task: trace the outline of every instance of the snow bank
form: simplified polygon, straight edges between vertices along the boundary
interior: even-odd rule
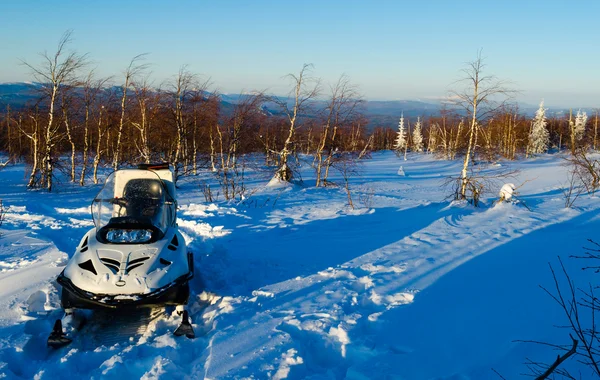
[[[45,340],[55,318],[60,315],[58,287],[54,280],[81,237],[91,226],[87,208],[97,188],[75,188],[53,195],[24,191],[21,175],[1,173],[3,186],[0,196],[9,206],[0,241],[0,376],[11,378],[60,378],[66,373],[75,378],[359,378],[494,378],[491,366],[510,379],[528,370],[522,364],[525,357],[548,360],[555,356],[555,352],[514,342],[518,339],[536,339],[564,343],[552,325],[562,323],[551,302],[538,293],[540,284],[548,285],[547,262],[559,255],[569,255],[600,228],[600,206],[595,198],[581,195],[576,209],[565,210],[560,188],[566,171],[557,157],[542,157],[514,164],[522,171],[513,181],[523,184],[519,195],[532,211],[506,202],[493,208],[476,209],[464,204],[448,205],[442,180],[460,171],[460,162],[436,161],[431,156],[411,155],[402,167],[411,176],[398,176],[398,158],[389,152],[373,154],[350,184],[358,210],[349,211],[345,192],[338,188],[314,188],[275,183],[257,193],[234,207],[225,202],[205,204],[192,179],[182,179],[178,223],[196,260],[189,310],[198,339],[190,340],[172,337],[179,320],[172,310],[156,309],[134,321],[112,320],[91,312],[87,333],[57,353],[47,351]],[[304,167],[301,174],[307,184],[314,180],[311,167]],[[265,179],[249,175],[248,180],[260,186]],[[368,197],[363,208],[357,197],[361,194]],[[332,182],[341,180],[332,172]],[[492,193],[487,205],[497,197]]]

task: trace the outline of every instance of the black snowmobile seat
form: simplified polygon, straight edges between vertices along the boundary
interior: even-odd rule
[[[123,197],[127,202],[127,216],[138,217],[146,217],[153,218],[159,212],[163,197],[162,183],[157,179],[132,179],[126,183],[124,190]]]

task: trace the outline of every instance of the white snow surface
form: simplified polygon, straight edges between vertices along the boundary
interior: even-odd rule
[[[495,202],[501,182],[489,192],[481,208],[446,200],[449,191],[442,186],[446,178],[460,174],[460,162],[438,161],[429,155],[412,154],[402,161],[391,152],[379,152],[361,164],[361,175],[350,179],[355,209],[349,208],[344,188],[316,188],[309,164],[302,169],[303,184],[272,186],[272,172],[248,171],[247,186],[254,191],[243,202],[205,202],[198,183],[213,181],[210,188],[219,189],[211,172],[180,182],[178,223],[190,250],[194,252],[196,275],[191,283],[192,295],[188,308],[198,338],[191,340],[171,335],[179,321],[172,309],[158,310],[141,327],[111,326],[86,326],[68,347],[51,351],[45,343],[55,319],[61,317],[59,285],[54,281],[86,231],[94,226],[87,212],[99,185],[80,187],[63,182],[54,194],[25,190],[23,166],[11,166],[0,171],[0,197],[8,207],[0,238],[0,378],[19,379],[95,378],[324,379],[497,379],[492,368],[511,380],[527,372],[526,359],[551,363],[557,355],[553,348],[519,341],[532,340],[568,345],[568,332],[554,326],[566,323],[560,309],[538,286],[553,287],[548,264],[557,265],[560,255],[575,280],[585,285],[593,275],[568,256],[580,253],[588,238],[600,240],[600,203],[595,196],[582,195],[572,209],[565,209],[562,190],[568,173],[561,157],[542,154],[530,160],[493,165],[483,170],[520,169],[511,182],[519,186],[519,200],[527,205]],[[571,369],[586,371],[573,360],[564,364]],[[398,176],[399,163],[411,176]]]

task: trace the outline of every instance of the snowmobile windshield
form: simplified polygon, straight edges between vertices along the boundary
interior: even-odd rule
[[[169,191],[169,187],[165,183],[156,173],[150,170],[120,170],[111,174],[107,179],[103,188],[97,195],[92,204],[92,215],[97,231],[97,237],[110,243],[142,243],[159,240],[165,232],[167,228],[174,225],[176,220],[176,204]]]

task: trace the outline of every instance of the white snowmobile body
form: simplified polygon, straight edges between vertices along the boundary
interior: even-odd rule
[[[92,213],[95,225],[82,239],[75,253],[57,280],[63,286],[62,297],[63,308],[83,308],[87,309],[168,305],[185,305],[189,297],[189,281],[193,275],[193,258],[187,251],[185,242],[176,225],[176,199],[172,173],[167,164],[159,165],[141,165],[136,169],[117,170],[108,177],[104,186],[92,203]]]

